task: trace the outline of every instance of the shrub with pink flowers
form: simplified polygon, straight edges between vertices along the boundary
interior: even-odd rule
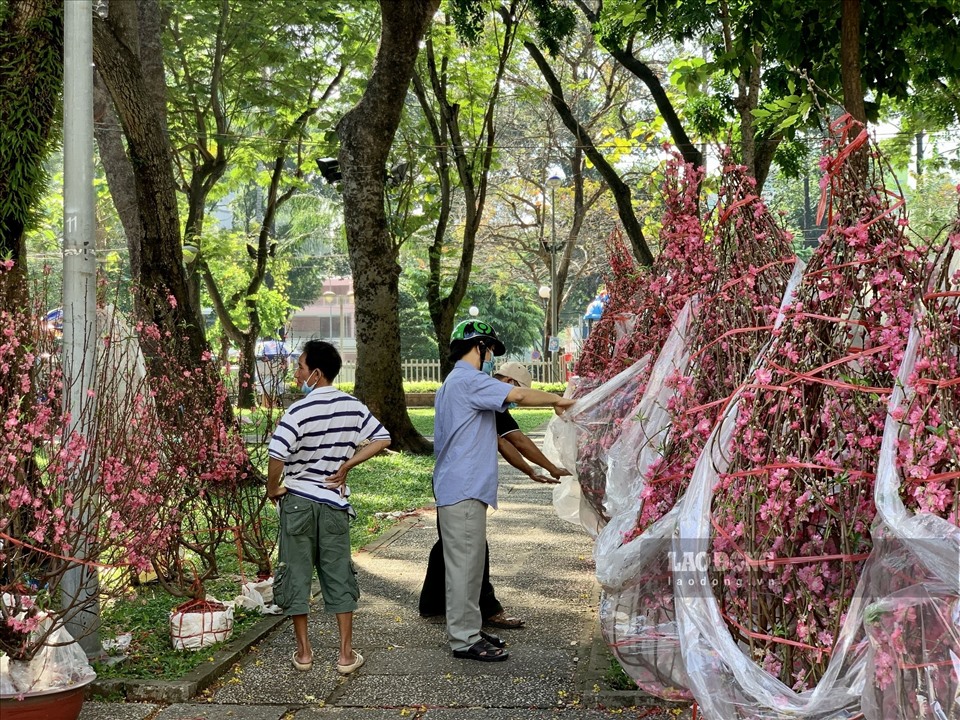
[[[728,626],[760,665],[788,686],[801,690],[815,684],[824,673],[871,546],[870,529],[875,513],[872,484],[886,413],[885,399],[893,384],[911,324],[913,306],[925,277],[927,249],[907,236],[902,199],[886,192],[878,162],[872,182],[865,184],[847,158],[867,141],[849,124],[838,126],[841,133],[838,153],[821,161],[830,210],[829,226],[808,266],[793,302],[784,308],[784,320],[751,383],[742,391],[728,470],[721,474],[713,496],[713,554],[732,560],[717,571],[723,578],[714,588]]]
[[[28,661],[63,624],[91,610],[91,604],[106,595],[123,593],[130,577],[151,567],[157,558],[173,552],[182,539],[185,516],[195,514],[195,499],[214,491],[234,491],[242,480],[246,461],[240,439],[225,424],[217,404],[227,401],[222,389],[209,399],[209,384],[197,382],[205,367],[185,367],[169,360],[169,376],[162,382],[148,382],[137,338],[160,340],[157,329],[141,325],[133,332],[107,307],[100,308],[95,367],[83,369],[94,381],[81,411],[75,418],[64,412],[64,380],[56,338],[45,323],[38,300],[34,307],[0,309],[0,369],[0,420],[4,451],[0,461],[0,648],[11,659]],[[100,574],[99,593],[64,596],[64,576],[70,569],[80,569],[85,579]]]
[[[957,507],[960,502],[960,252],[960,221],[955,225],[924,294],[894,389],[880,454],[880,465],[874,495],[880,517],[874,528],[874,553],[865,577],[873,602],[864,610],[864,624],[869,644],[863,707],[866,717],[949,717],[957,711],[960,686],[960,520]]]
[[[655,524],[675,506],[708,438],[726,406],[727,399],[739,387],[768,338],[796,262],[791,246],[791,239],[754,191],[754,182],[741,167],[729,163],[723,167],[716,208],[704,221],[712,271],[703,277],[702,289],[689,308],[676,319],[673,332],[657,356],[644,397],[622,423],[624,429],[610,450],[607,479],[611,510],[618,514],[598,539],[598,568],[616,565],[618,557],[627,557],[636,575],[620,584],[608,583],[601,612],[601,627],[618,657],[642,688],[671,699],[687,696],[674,623],[673,597],[668,556],[672,524]]]
[[[704,285],[692,316],[686,342],[687,366],[683,371],[675,370],[665,381],[675,392],[668,402],[670,431],[657,459],[643,470],[644,480],[636,531],[640,533],[672,508],[682,493],[709,435],[722,415],[726,402],[745,379],[752,364],[767,341],[796,261],[792,248],[792,237],[767,210],[765,203],[754,192],[755,182],[743,166],[732,165],[728,157],[722,171],[717,203],[709,233],[713,271],[703,277]]]

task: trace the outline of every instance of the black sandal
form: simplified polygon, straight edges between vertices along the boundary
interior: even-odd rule
[[[453,657],[461,659],[469,659],[484,662],[497,662],[506,660],[509,656],[508,652],[495,646],[483,638],[466,650],[453,650]]]
[[[498,636],[481,630],[480,633],[481,637],[492,645],[498,648],[505,648],[507,643],[502,639]]]

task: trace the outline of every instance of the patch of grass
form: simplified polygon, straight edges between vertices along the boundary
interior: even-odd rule
[[[522,432],[527,433],[537,430],[545,423],[549,421],[555,414],[553,410],[548,408],[518,408],[510,411],[511,414],[517,422]]]
[[[432,407],[417,407],[413,408],[408,408],[408,414],[414,426],[421,435],[430,436],[434,435],[434,425],[435,409]]]
[[[205,662],[210,662],[217,646],[196,651],[175,651],[170,644],[169,612],[183,602],[183,598],[175,598],[158,586],[150,584],[136,587],[130,595],[103,608],[101,615],[102,626],[101,637],[108,640],[124,633],[131,633],[132,637],[126,660],[117,664],[95,663],[94,668],[100,678],[160,679],[165,680],[180,678]],[[234,636],[243,633],[261,619],[261,614],[237,607],[234,616]],[[208,588],[213,595],[227,599],[239,594],[239,582],[234,582],[232,592],[218,594],[215,587]]]
[[[554,410],[547,408],[517,408],[509,411],[517,422],[522,432],[528,433],[538,429],[554,416]],[[408,413],[414,426],[421,434],[430,436],[434,435],[434,426],[435,408],[426,407],[424,408],[409,408]]]
[[[632,691],[637,689],[637,684],[624,670],[616,658],[611,657],[609,666],[603,676],[603,680],[607,687],[612,690],[625,691]]]
[[[370,459],[350,471],[348,479],[352,493],[350,500],[357,513],[357,517],[351,525],[351,546],[356,549],[372,541],[394,524],[395,520],[383,517],[377,517],[377,513],[388,513],[418,508],[433,502],[432,479],[434,460],[433,456],[420,456],[403,453],[385,453]]]

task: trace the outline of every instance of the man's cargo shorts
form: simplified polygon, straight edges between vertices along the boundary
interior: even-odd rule
[[[313,571],[315,567],[320,582],[326,611],[332,613],[353,612],[357,607],[359,589],[351,557],[348,511],[286,493],[279,502],[280,528],[280,542],[279,559],[274,578],[274,602],[285,610],[286,615],[308,614]]]

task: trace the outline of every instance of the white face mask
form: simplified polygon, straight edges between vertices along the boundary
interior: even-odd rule
[[[481,344],[480,346],[481,358],[481,366],[480,370],[486,374],[493,376],[494,363],[491,355],[490,359],[487,359],[490,352],[490,349]]]
[[[308,384],[309,377],[316,371],[312,371],[303,382],[301,385],[301,390],[304,394],[308,394],[316,387]]]

